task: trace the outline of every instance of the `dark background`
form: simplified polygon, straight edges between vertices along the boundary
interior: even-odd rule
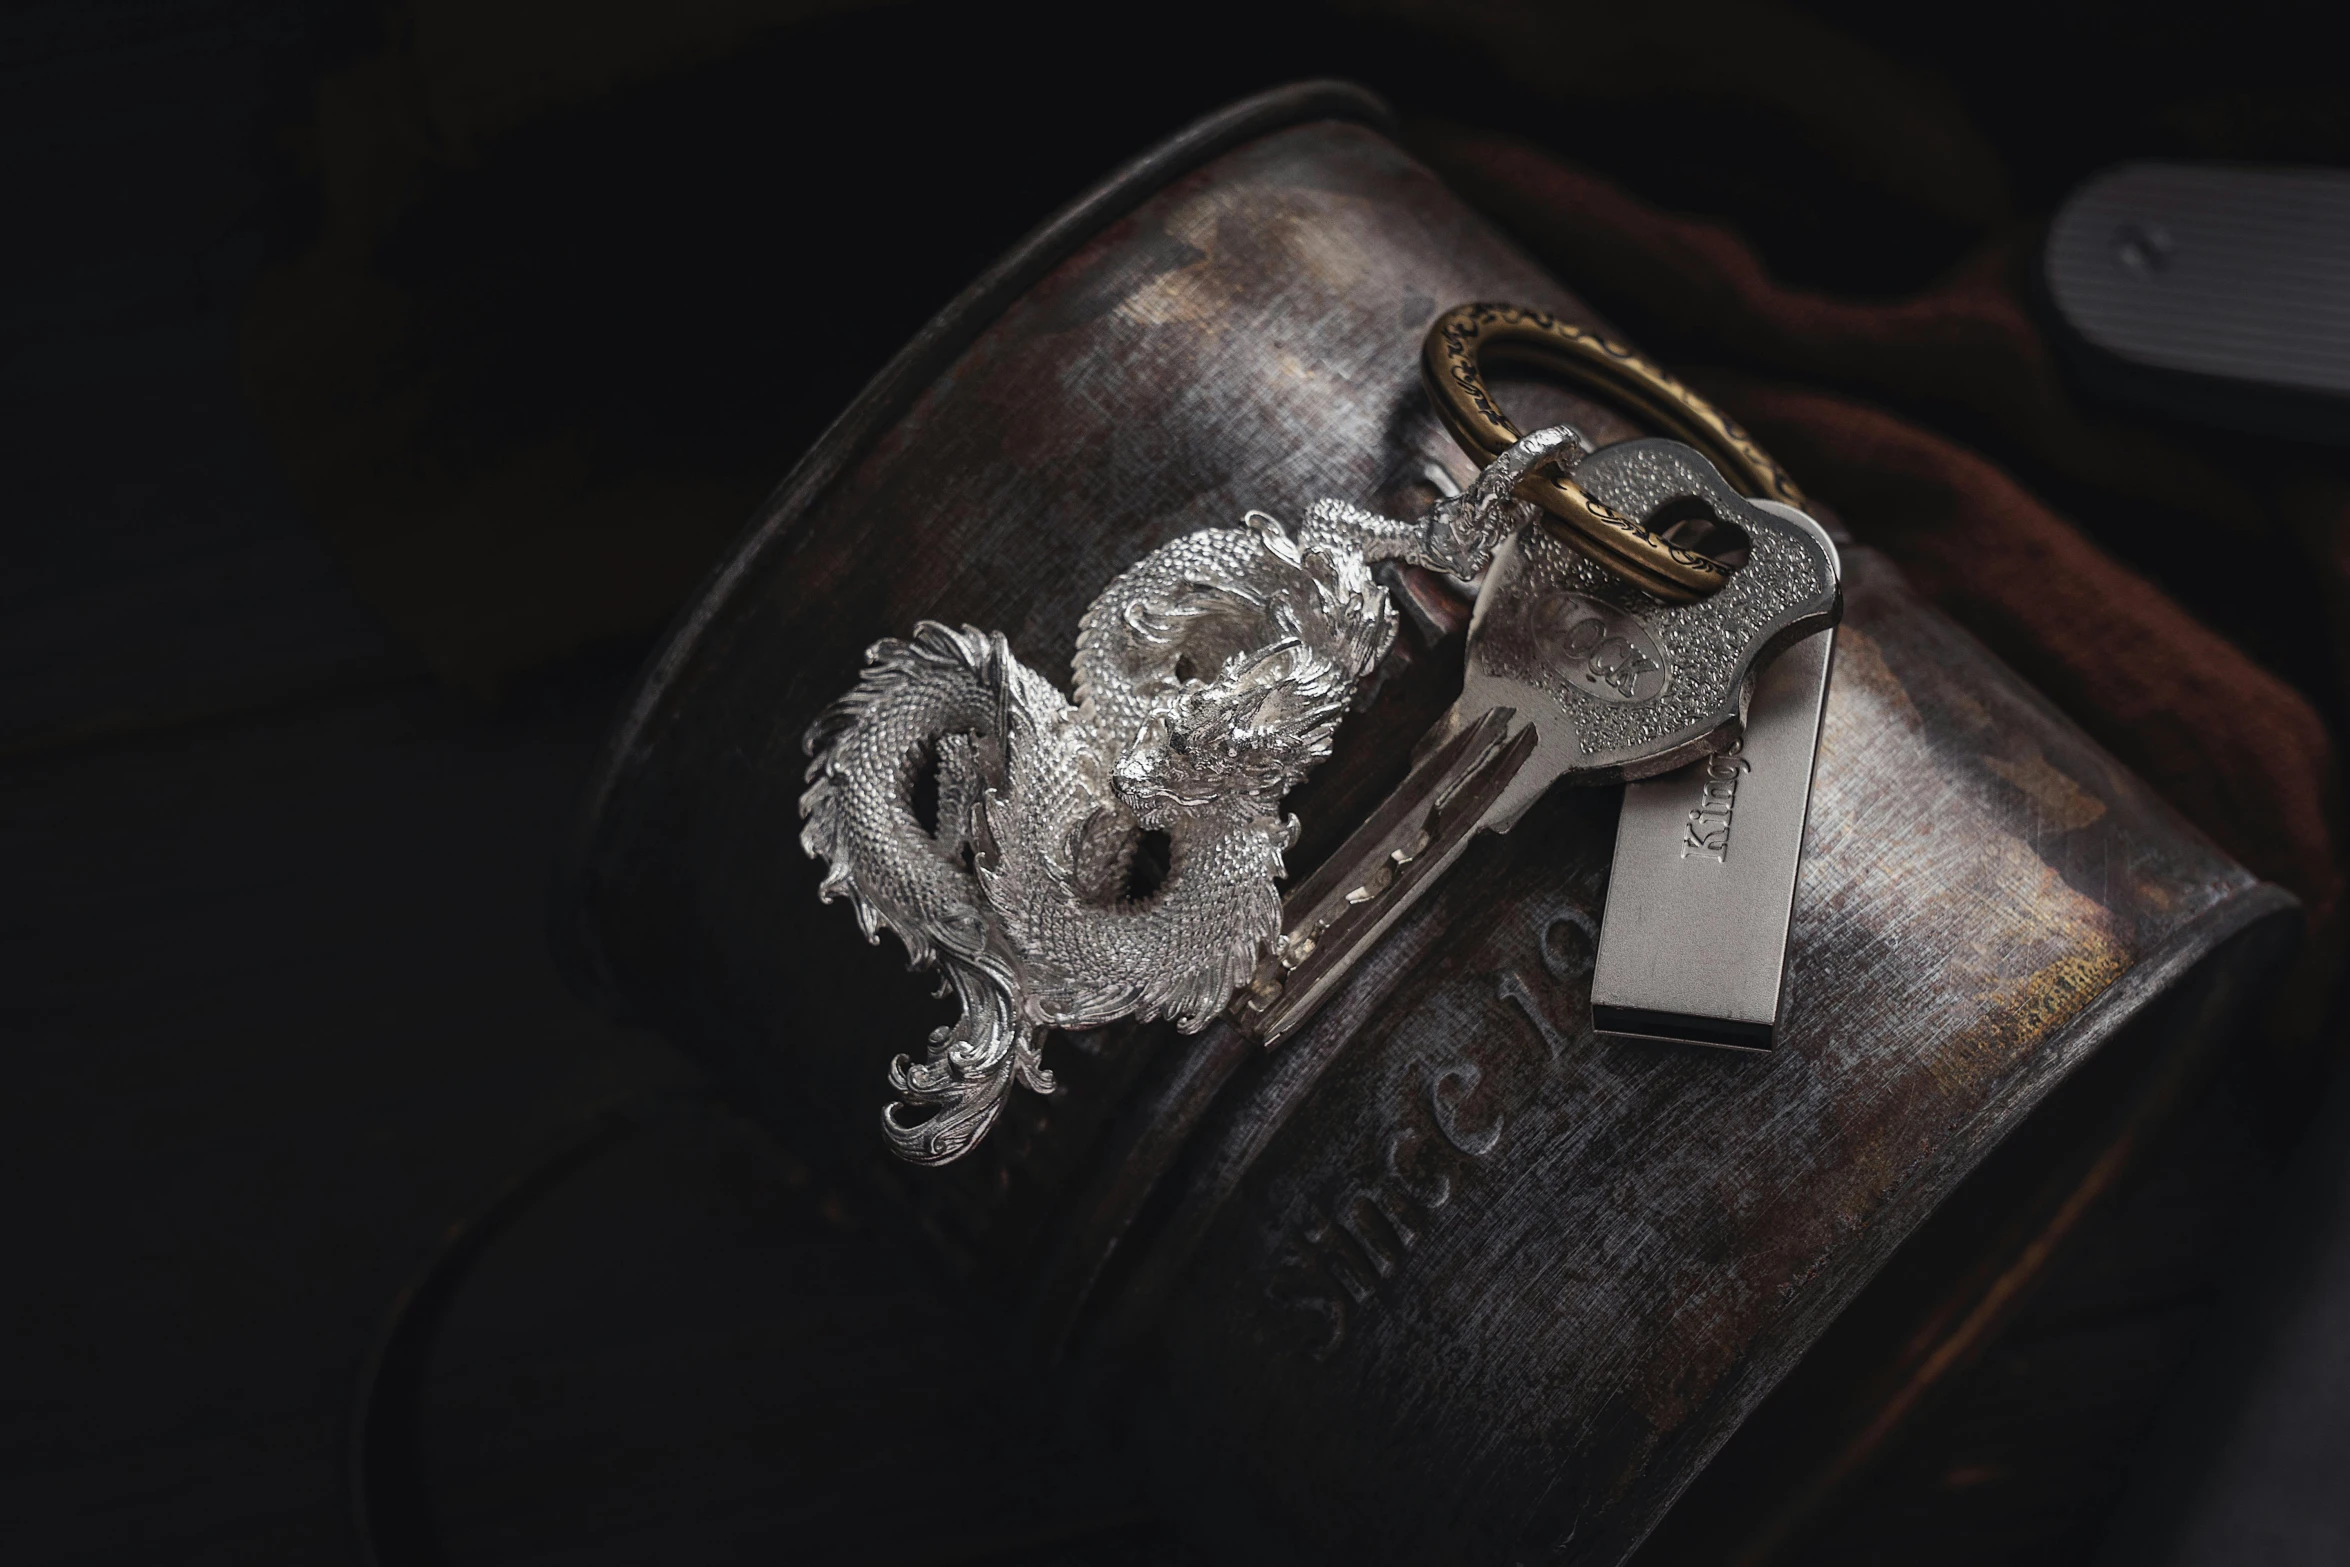
[[[2056,2],[1935,8],[1252,3],[1121,9],[698,0],[672,6],[133,0],[16,6],[0,22],[0,140],[9,174],[0,317],[0,870],[7,888],[6,1286],[0,1289],[0,1554],[31,1561],[447,1560],[1178,1560],[1183,1548],[1128,1479],[1056,1446],[1012,1362],[818,1174],[708,1097],[682,1057],[587,1011],[558,978],[543,930],[547,875],[610,710],[659,626],[766,491],[895,348],[995,255],[1083,186],[1203,110],[1283,79],[1343,74],[1386,93],[1414,128],[1490,126],[1564,153],[1662,208],[1725,222],[1787,283],[1860,299],[1900,299],[2035,225],[2087,173],[2124,156],[2350,162],[2350,114],[2323,7]],[[2247,1066],[2124,1215],[2200,1240],[2156,1326],[2114,1337],[2098,1479],[2053,1513],[2000,1512],[1998,1432],[2030,1418],[2031,1346],[1914,1454],[1912,1485],[2002,1518],[2008,1559],[2084,1560],[2101,1541],[2177,1537],[2177,1497],[2210,1494],[2197,1538],[2319,1561],[2341,1540],[2342,1364],[2338,1111],[2318,1113],[2336,1052],[2324,1022],[2285,1061]],[[2211,535],[2166,524],[1945,416],[2340,725],[2323,564],[2272,582],[2214,566]],[[1678,321],[1568,275],[1663,354],[1690,348]]]

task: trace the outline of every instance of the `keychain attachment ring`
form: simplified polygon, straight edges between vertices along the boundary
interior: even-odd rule
[[[1523,434],[1490,394],[1480,361],[1487,350],[1500,346],[1538,363],[1580,389],[1615,401],[1666,435],[1698,450],[1740,493],[1805,509],[1805,498],[1791,479],[1741,427],[1675,378],[1628,347],[1589,329],[1529,307],[1481,302],[1454,307],[1435,320],[1423,341],[1422,378],[1440,421],[1469,455],[1486,464],[1518,442]],[[1518,492],[1556,520],[1557,531],[1609,569],[1665,602],[1692,602],[1724,586],[1735,567],[1674,542],[1588,496],[1573,481],[1571,464],[1528,478]]]

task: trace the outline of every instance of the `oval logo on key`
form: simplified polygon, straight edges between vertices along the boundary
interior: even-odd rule
[[[1555,650],[1559,674],[1577,688],[1598,699],[1614,703],[1637,703],[1652,699],[1665,688],[1668,669],[1654,639],[1635,619],[1612,607],[1575,593],[1546,594],[1536,614],[1535,630],[1545,646]]]

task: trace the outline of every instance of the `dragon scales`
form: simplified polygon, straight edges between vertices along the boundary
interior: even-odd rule
[[[1517,481],[1576,433],[1563,427],[1529,437],[1491,465],[1470,493],[1440,502],[1421,523],[1394,521],[1337,500],[1318,501],[1295,533],[1260,511],[1239,527],[1201,529],[1160,546],[1116,579],[1082,616],[1074,666],[1076,702],[1020,662],[1001,634],[923,621],[910,639],[875,643],[858,684],[810,725],[802,848],[827,866],[820,895],[847,897],[869,942],[895,931],[916,969],[938,968],[963,1011],[933,1034],[925,1061],[896,1057],[882,1127],[895,1152],[914,1163],[944,1164],[971,1150],[996,1119],[1014,1082],[1050,1094],[1038,1033],[1168,1017],[1192,1033],[1217,1017],[1280,932],[1279,879],[1298,824],[1280,812],[1282,799],[1331,749],[1335,727],[1394,636],[1394,614],[1370,564],[1387,559],[1472,576],[1532,508],[1511,496]],[[1167,872],[1153,889],[1134,891],[1135,857],[1146,833],[1164,834]]]

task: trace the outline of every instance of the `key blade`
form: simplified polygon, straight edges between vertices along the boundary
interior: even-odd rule
[[[1430,732],[1436,748],[1415,758],[1408,776],[1312,875],[1292,889],[1284,901],[1283,938],[1286,945],[1316,935],[1338,914],[1361,900],[1349,898],[1365,869],[1425,826],[1428,813],[1450,784],[1467,775],[1484,752],[1507,731],[1508,713],[1485,713],[1477,723],[1455,726],[1455,715],[1450,713]]]
[[[1280,949],[1232,1003],[1236,1025],[1270,1049],[1296,1032],[1333,993],[1362,953],[1374,945],[1458,857],[1535,749],[1535,732],[1523,726],[1511,736],[1509,711],[1500,709],[1458,727],[1286,903]]]

